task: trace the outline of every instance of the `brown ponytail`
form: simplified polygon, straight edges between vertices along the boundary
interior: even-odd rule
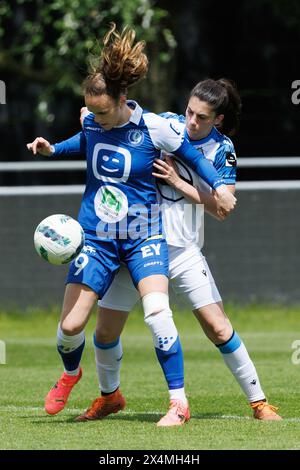
[[[143,52],[145,45],[144,41],[140,41],[134,44],[135,36],[135,31],[127,27],[123,29],[121,35],[116,29],[116,25],[111,22],[111,28],[106,34],[103,39],[103,47],[101,55],[96,61],[91,62],[91,72],[83,83],[84,94],[95,96],[107,94],[116,100],[122,95],[128,93],[128,88],[132,86],[140,80],[146,75],[148,67],[148,60],[146,54]]]

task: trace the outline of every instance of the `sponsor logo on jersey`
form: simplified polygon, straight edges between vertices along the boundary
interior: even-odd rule
[[[98,179],[108,183],[126,182],[130,174],[131,162],[131,154],[128,149],[101,142],[96,144],[94,147],[92,164],[93,174]]]
[[[230,166],[235,167],[237,164],[236,158],[235,154],[231,153],[232,152],[227,152],[226,155],[226,161],[225,166]]]
[[[142,144],[144,140],[144,134],[141,130],[137,129],[132,129],[128,131],[126,135],[127,140],[131,145],[138,146]]]
[[[162,266],[165,264],[161,261],[154,261],[146,263],[142,266],[145,268],[149,267],[150,266],[156,266],[154,265],[158,266],[156,265],[161,266]]]
[[[103,132],[105,131],[104,129],[99,127],[100,128],[96,127],[86,126],[85,128],[86,130],[90,130],[99,132]]]
[[[160,253],[161,243],[156,243],[158,244],[152,244],[146,245],[141,247],[142,256],[143,258],[148,257],[155,256],[160,256]]]
[[[118,188],[110,185],[103,186],[97,191],[94,202],[95,211],[98,217],[103,221],[108,223],[117,222],[124,218],[128,211],[128,201],[125,193]]]

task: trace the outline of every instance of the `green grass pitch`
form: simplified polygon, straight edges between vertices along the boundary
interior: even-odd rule
[[[73,390],[66,409],[54,417],[47,416],[43,409],[43,398],[61,373],[61,366],[55,343],[56,328],[59,312],[55,310],[47,312],[29,311],[22,314],[14,312],[0,312],[0,339],[6,343],[6,364],[0,365],[0,449],[29,449],[164,450],[243,449],[300,449],[300,365],[292,364],[292,343],[300,338],[300,309],[295,308],[252,306],[241,308],[228,305],[227,312],[240,336],[244,341],[257,367],[263,388],[270,402],[280,407],[280,413],[284,419],[280,422],[261,422],[251,418],[252,413],[241,391],[223,362],[219,352],[204,336],[192,314],[175,309],[175,320],[179,330],[185,354],[185,386],[189,398],[192,418],[185,426],[177,428],[157,428],[155,424],[168,408],[168,392],[152,346],[151,336],[143,322],[142,311],[136,310],[130,317],[123,335],[122,391],[128,402],[124,411],[100,421],[81,423],[74,422],[74,418],[98,395],[92,344],[92,334],[95,317],[91,318],[86,333],[86,347],[82,363],[84,373],[81,381]]]

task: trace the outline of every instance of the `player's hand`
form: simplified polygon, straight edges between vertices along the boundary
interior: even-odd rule
[[[91,113],[89,112],[87,107],[82,107],[80,111],[80,123],[82,128],[83,126],[83,122],[85,117],[89,114]]]
[[[52,150],[51,145],[47,140],[42,137],[37,137],[32,143],[28,143],[27,146],[28,150],[32,151],[32,152],[35,156],[37,153],[42,155],[45,156],[49,156],[53,154]]]
[[[216,200],[217,204],[217,211],[220,217],[223,219],[233,210],[236,204],[237,200],[230,190],[229,190],[225,184],[218,187],[217,187],[213,194]]]
[[[164,160],[159,159],[155,159],[153,165],[159,172],[153,172],[152,175],[160,179],[164,180],[170,185],[176,188],[176,187],[181,181],[176,163],[167,154],[163,154]]]

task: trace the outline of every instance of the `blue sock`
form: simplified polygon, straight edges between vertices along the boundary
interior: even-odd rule
[[[227,354],[232,353],[239,348],[242,343],[240,338],[238,334],[233,330],[233,332],[230,338],[224,343],[217,345],[216,345],[222,354]]]
[[[72,373],[69,375],[77,375],[79,370],[79,366],[81,358],[85,343],[85,338],[84,331],[72,336],[65,334],[62,330],[59,322],[57,332],[57,349],[62,359],[65,369],[66,373]]]
[[[82,354],[85,344],[85,339],[82,344],[75,349],[70,352],[66,352],[63,347],[58,345],[57,349],[61,357],[66,371],[73,371],[79,368],[79,365],[81,360]]]
[[[178,336],[176,340],[168,351],[161,350],[155,347],[156,354],[165,376],[168,386],[169,390],[176,389],[184,387],[184,375],[183,354],[179,338]]]

